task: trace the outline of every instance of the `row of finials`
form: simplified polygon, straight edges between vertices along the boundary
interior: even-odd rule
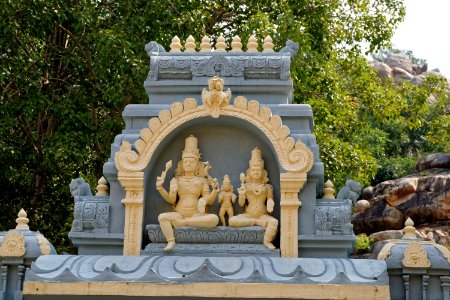
[[[205,35],[201,40],[199,52],[209,52],[213,51],[218,52],[226,52],[227,46],[224,36],[219,36],[213,48],[211,44],[211,39]],[[185,52],[197,52],[197,47],[194,39],[191,34],[185,41],[184,48],[180,40],[177,36],[173,37],[170,47],[171,48],[170,52],[181,52],[183,48]],[[241,38],[238,36],[233,36],[231,44],[231,52],[243,52],[242,47]],[[258,42],[255,36],[251,35],[247,43],[247,48],[246,52],[258,52]],[[265,36],[263,43],[263,52],[273,52],[274,45],[271,36]]]

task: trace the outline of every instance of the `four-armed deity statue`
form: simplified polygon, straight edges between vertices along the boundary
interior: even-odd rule
[[[217,181],[208,176],[209,164],[200,161],[200,152],[198,148],[198,139],[192,135],[185,140],[185,148],[182,154],[182,159],[179,163],[175,172],[175,176],[170,182],[170,187],[168,192],[163,186],[167,170],[171,164],[170,162],[161,176],[157,178],[156,184],[156,188],[167,203],[174,204],[174,212],[161,213],[158,218],[162,231],[168,243],[164,250],[169,251],[173,249],[175,245],[175,239],[172,227],[187,226],[203,228],[212,228],[217,226],[219,219],[215,214],[206,214],[206,205],[211,205],[214,201],[219,190]],[[210,190],[210,185],[212,186],[212,193]]]

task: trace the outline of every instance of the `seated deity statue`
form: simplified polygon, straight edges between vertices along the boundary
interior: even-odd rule
[[[273,188],[268,182],[268,176],[267,172],[264,168],[264,163],[261,152],[257,147],[252,152],[248,170],[245,175],[241,173],[241,186],[238,190],[239,197],[238,202],[240,206],[244,206],[246,203],[245,212],[229,219],[229,225],[232,227],[255,226],[254,225],[265,227],[264,244],[268,249],[276,249],[272,243],[277,233],[278,224],[278,220],[271,216],[275,203],[273,199]]]
[[[173,227],[188,226],[203,228],[213,228],[217,226],[219,219],[216,215],[206,213],[206,207],[214,202],[219,190],[217,180],[210,177],[208,174],[210,167],[208,163],[200,161],[200,152],[198,148],[198,139],[192,135],[185,139],[185,147],[182,153],[182,160],[178,163],[174,178],[170,181],[169,192],[163,186],[167,172],[171,165],[171,161],[166,164],[166,170],[157,179],[156,184],[156,188],[163,198],[166,201],[174,206],[174,211],[160,214],[158,218],[161,229],[168,243],[164,250],[171,251],[175,245],[175,241]],[[211,184],[212,192],[210,189]]]

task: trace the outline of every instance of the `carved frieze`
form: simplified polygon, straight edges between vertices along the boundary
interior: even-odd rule
[[[353,235],[353,226],[351,223],[351,200],[340,200],[336,200],[318,201],[315,212],[315,221],[316,235]]]
[[[109,216],[109,197],[101,197],[85,196],[83,197],[76,197],[75,201],[74,214],[74,218],[71,231],[76,232],[108,232]]]
[[[251,56],[242,56],[214,54],[210,53],[206,55],[189,56],[181,55],[163,55],[150,57],[150,71],[148,76],[148,80],[190,80],[196,77],[211,77],[215,76],[226,77],[238,77],[248,79],[275,79],[288,80],[290,77],[290,57],[286,55],[266,54]]]
[[[179,227],[174,230],[174,234],[175,238],[178,243],[213,243],[217,244],[224,243],[262,244],[265,230],[261,227],[257,226],[234,228],[219,226],[218,228],[212,229],[188,227]],[[165,243],[166,239],[163,234],[159,225],[146,225],[146,227],[151,243]]]

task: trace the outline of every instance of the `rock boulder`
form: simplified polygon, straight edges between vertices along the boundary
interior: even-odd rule
[[[420,160],[416,165],[416,170],[420,172],[431,168],[446,168],[450,169],[450,153],[436,153],[429,155]]]
[[[413,73],[413,66],[409,58],[402,54],[390,54],[387,58],[385,62],[389,67],[394,68],[399,68],[411,74]]]
[[[414,221],[417,227],[422,224],[436,222],[446,220],[450,218],[450,169],[435,168],[416,174],[409,175],[403,178],[383,182],[369,189],[365,189],[362,196],[370,202],[370,207],[353,215],[352,220],[354,227],[355,233],[365,233],[369,234],[384,230],[394,230],[403,229],[405,219],[410,216]]]

